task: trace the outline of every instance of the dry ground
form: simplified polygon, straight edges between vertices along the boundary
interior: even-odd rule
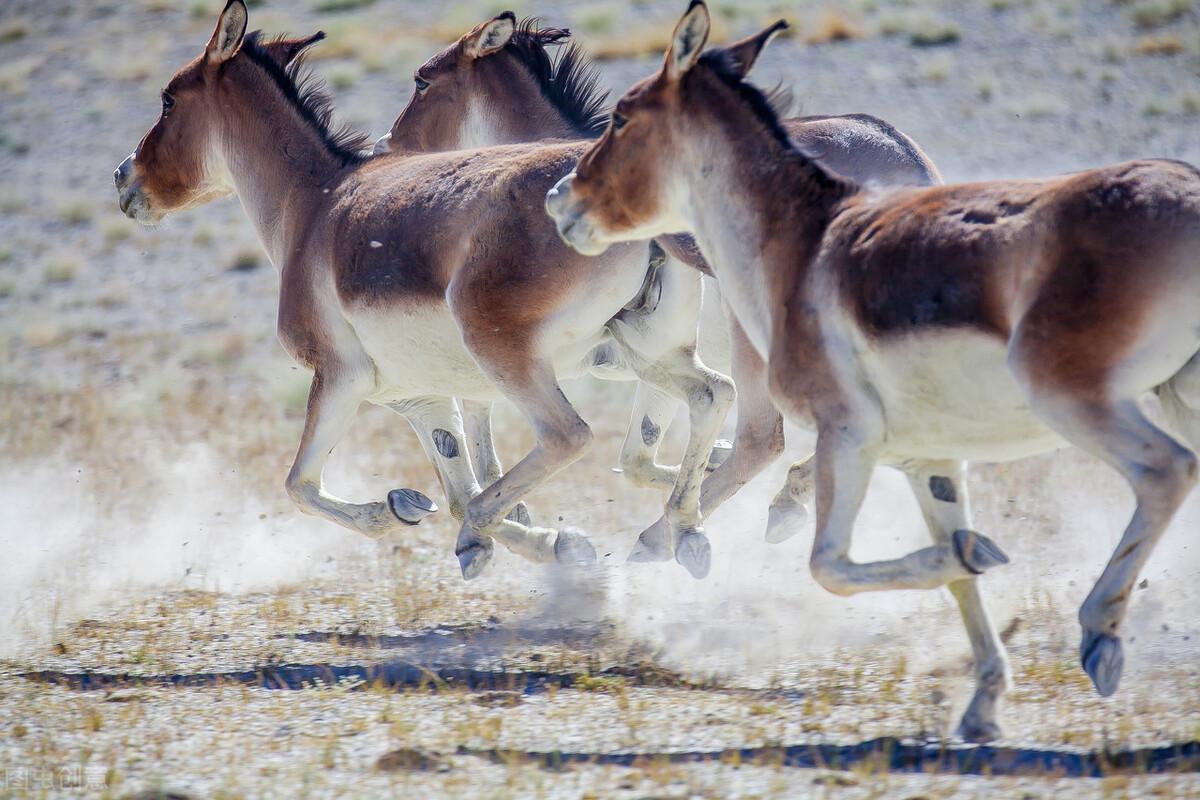
[[[281,488],[299,429],[307,378],[282,355],[273,336],[277,279],[233,200],[140,231],[118,213],[109,175],[154,118],[159,86],[206,41],[218,1],[77,2],[8,0],[0,10],[0,484],[0,797],[124,796],[164,788],[199,797],[453,796],[660,797],[1200,797],[1197,774],[1136,775],[1105,765],[1102,777],[994,776],[890,772],[871,757],[819,770],[786,765],[789,745],[851,745],[885,737],[943,742],[969,692],[967,648],[946,592],[836,599],[814,588],[804,565],[811,530],[774,549],[761,542],[762,512],[780,477],[783,461],[712,519],[714,574],[698,584],[673,565],[632,568],[619,563],[660,500],[611,474],[630,397],[629,386],[582,383],[570,388],[598,433],[590,455],[530,500],[538,519],[583,527],[597,540],[602,566],[578,575],[532,567],[502,553],[484,580],[463,584],[451,551],[455,527],[442,514],[394,541],[374,544],[296,514]],[[1189,0],[994,0],[969,4],[862,0],[850,3],[713,3],[724,38],[783,15],[798,23],[796,35],[771,47],[758,70],[762,84],[789,83],[804,113],[865,111],[885,117],[920,141],[951,180],[1052,173],[1140,155],[1200,160],[1200,11]],[[1115,477],[1075,453],[979,470],[973,478],[979,527],[1003,542],[1015,562],[984,583],[1010,647],[1016,686],[1004,708],[1005,738],[992,756],[1139,750],[1200,740],[1198,498],[1169,531],[1130,612],[1127,677],[1116,698],[1096,699],[1077,665],[1074,612],[1115,542],[1130,500]],[[252,23],[269,31],[327,29],[314,66],[331,81],[344,118],[380,134],[408,98],[411,70],[439,46],[504,5],[304,0],[252,4]],[[515,7],[571,27],[602,62],[602,82],[618,91],[653,68],[678,4],[620,2]],[[400,484],[440,496],[412,435],[392,414],[367,409],[333,458],[328,480],[345,495],[373,498]],[[922,542],[919,519],[897,476],[881,472],[862,520],[859,554],[885,558]],[[147,676],[87,690],[22,677],[29,672]],[[501,449],[510,462],[530,445],[529,433],[511,409],[500,408]],[[386,664],[403,690],[336,676]],[[580,753],[592,761],[555,767],[529,754]],[[262,688],[297,673],[311,684],[305,689]],[[648,754],[630,767],[601,762],[618,753]],[[667,757],[685,751],[719,754],[698,763]],[[209,685],[169,684],[187,676],[215,676]]]

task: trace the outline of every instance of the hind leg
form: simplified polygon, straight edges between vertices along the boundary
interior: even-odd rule
[[[454,400],[448,397],[429,396],[389,403],[388,407],[405,417],[412,426],[428,456],[434,465],[454,519],[461,521],[464,517],[467,505],[480,491],[466,448],[462,417]]]
[[[1170,428],[1187,442],[1195,452],[1200,453],[1200,353],[1191,359],[1171,380],[1159,387],[1156,391]]]
[[[957,602],[973,650],[976,685],[975,692],[958,728],[958,734],[967,741],[989,741],[1001,735],[996,719],[998,702],[1011,683],[1010,670],[1005,650],[983,603],[977,578],[973,576],[948,583],[947,587]],[[935,543],[944,544],[950,542],[955,532],[970,529],[969,506],[963,465],[959,462],[914,462],[905,472]]]
[[[491,423],[492,403],[461,399],[462,418],[473,470],[481,485],[485,486],[496,482],[503,475],[503,468],[495,448]],[[506,518],[526,526],[531,525],[531,518],[525,502],[519,502]]]
[[[1137,506],[1115,552],[1078,613],[1082,629],[1081,659],[1099,694],[1107,697],[1117,690],[1123,666],[1123,653],[1118,633],[1135,582],[1165,529],[1197,479],[1197,457],[1146,418],[1134,397],[1112,400],[1067,391],[1053,392],[1039,386],[1033,391],[1035,411],[1072,443],[1102,459],[1119,471],[1132,487]]]

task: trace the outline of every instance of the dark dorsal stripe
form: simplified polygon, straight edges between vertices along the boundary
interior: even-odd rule
[[[298,56],[285,66],[279,64],[267,50],[268,43],[262,42],[262,31],[254,31],[246,36],[239,52],[261,68],[274,80],[284,97],[296,110],[301,117],[319,136],[330,153],[346,165],[363,161],[363,153],[371,144],[368,136],[345,125],[334,128],[332,123],[333,103],[322,80],[305,67],[303,54]],[[274,41],[281,41],[287,37],[280,36]]]
[[[537,18],[530,18],[520,22],[504,49],[523,64],[538,84],[543,94],[566,118],[580,135],[590,138],[600,136],[607,124],[608,116],[605,106],[608,94],[598,89],[598,73],[581,48],[572,43],[560,51],[557,57],[552,59],[546,49],[546,45],[561,44],[569,38],[570,32],[564,29],[539,29]]]

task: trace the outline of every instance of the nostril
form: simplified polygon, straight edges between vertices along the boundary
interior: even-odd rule
[[[120,188],[121,180],[121,170],[119,166],[118,168],[114,170],[113,176],[115,185]]]

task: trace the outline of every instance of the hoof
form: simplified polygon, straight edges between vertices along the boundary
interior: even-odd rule
[[[1081,646],[1081,655],[1083,668],[1091,678],[1098,694],[1107,697],[1115,693],[1118,687],[1123,669],[1124,659],[1122,644],[1119,638],[1108,634],[1086,630]]]
[[[464,548],[456,551],[462,573],[464,579],[469,581],[479,577],[492,560],[494,547],[488,539],[487,541],[473,541]]]
[[[764,538],[768,543],[775,544],[783,542],[797,534],[804,525],[808,517],[808,510],[803,504],[783,504],[777,505],[773,504],[769,509],[766,529]]]
[[[723,439],[719,439],[715,441],[708,460],[707,467],[707,471],[713,471],[723,464],[732,456],[734,446],[732,442]]]
[[[434,502],[422,493],[413,489],[394,489],[388,493],[387,500],[392,513],[401,521],[409,525],[417,525],[426,515],[435,512],[439,509]]]
[[[965,530],[957,530],[952,537],[955,554],[968,571],[976,575],[981,574],[989,568],[1009,563],[1009,557],[989,538],[973,531]]]
[[[994,741],[1002,735],[999,727],[994,721],[986,720],[970,720],[964,717],[955,734],[964,741],[974,743],[985,743]]]
[[[577,528],[565,528],[559,531],[554,546],[554,552],[556,561],[561,564],[576,566],[588,566],[596,563],[596,552],[588,537]]]
[[[664,519],[661,519],[641,534],[627,560],[633,562],[644,563],[663,562],[670,561],[672,557],[669,528]]]
[[[675,549],[675,560],[686,568],[695,579],[703,579],[708,575],[711,567],[711,546],[707,537],[702,531],[694,530],[682,534]]]
[[[524,502],[520,502],[509,513],[506,518],[511,521],[527,527],[532,527],[531,518],[527,507]]]

